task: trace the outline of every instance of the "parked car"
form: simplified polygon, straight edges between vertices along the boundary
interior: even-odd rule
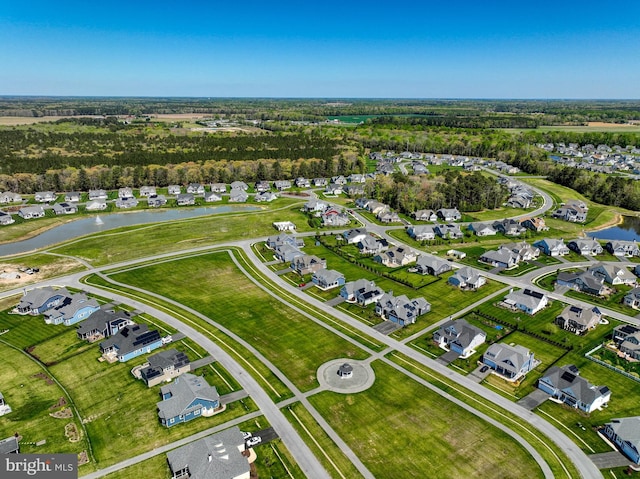
[[[252,433],[250,432],[242,432],[243,438],[245,441],[251,438],[252,437]]]
[[[251,447],[261,443],[262,440],[260,436],[253,436],[246,441],[246,445],[249,447]]]
[[[484,366],[482,366],[480,370],[480,373],[483,373],[487,371],[489,367],[486,365]]]

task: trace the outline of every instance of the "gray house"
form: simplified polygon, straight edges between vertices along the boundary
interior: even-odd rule
[[[324,269],[320,269],[313,274],[312,281],[318,288],[322,290],[326,290],[345,285],[345,278],[343,274],[335,270]]]
[[[376,305],[376,313],[383,318],[401,326],[405,326],[410,324],[414,324],[417,318],[431,310],[431,305],[422,297],[411,300],[405,295],[396,297],[390,292],[383,295],[378,301]]]
[[[162,425],[168,427],[200,417],[207,417],[213,415],[221,407],[219,395],[215,386],[210,386],[204,378],[188,373],[184,373],[169,384],[161,387],[160,394],[163,400],[157,403],[158,415]]]
[[[464,319],[450,320],[441,325],[439,329],[433,334],[433,339],[439,346],[458,353],[462,357],[467,357],[472,354],[477,347],[485,342],[486,338],[486,333],[479,328],[470,324]]]
[[[602,254],[604,250],[598,241],[590,238],[579,238],[571,241],[567,244],[569,249],[574,251],[581,255],[594,256],[600,254]]]
[[[78,212],[78,207],[70,203],[65,202],[61,203],[57,203],[52,206],[53,210],[56,215],[60,215],[73,214]]]
[[[534,359],[534,354],[522,346],[518,345],[512,346],[505,343],[493,343],[487,350],[483,356],[482,362],[494,370],[499,375],[510,381],[516,381],[525,375],[536,366],[540,363]]]
[[[372,281],[361,279],[356,281],[346,283],[341,289],[340,296],[349,302],[354,302],[364,306],[374,303],[383,296],[384,292]]]
[[[238,426],[233,427],[192,442],[167,453],[167,460],[173,479],[215,479],[219,478],[250,479],[250,465],[248,459],[243,453],[246,449],[243,435]]]
[[[415,226],[410,226],[407,230],[408,235],[417,241],[422,241],[431,240],[435,239],[435,233],[433,225],[413,225]]]
[[[558,325],[563,329],[578,334],[584,334],[597,326],[602,316],[601,311],[596,307],[590,308],[582,308],[578,306],[568,305],[556,318],[554,323]]]
[[[148,357],[148,362],[140,371],[140,378],[150,387],[168,381],[185,373],[190,371],[191,367],[190,361],[186,354],[175,349],[168,349],[170,350],[161,351]]]
[[[544,375],[538,380],[538,388],[546,392],[556,399],[561,401],[565,404],[588,413],[600,408],[607,404],[611,396],[611,392],[607,386],[595,386],[579,375],[578,367],[572,365],[568,365],[563,367],[553,366],[548,369]]]
[[[452,269],[450,262],[440,259],[434,256],[428,255],[423,254],[418,257],[415,267],[418,273],[423,274],[427,274],[437,276],[449,271]]]
[[[195,199],[194,194],[190,193],[183,193],[185,194],[181,194],[177,195],[177,205],[180,206],[184,206],[195,205]]]
[[[602,434],[609,439],[635,464],[640,464],[640,415],[633,417],[611,419],[611,422],[605,424]]]

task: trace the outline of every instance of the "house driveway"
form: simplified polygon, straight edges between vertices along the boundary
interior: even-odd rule
[[[276,275],[283,275],[292,272],[293,270],[290,266],[289,268],[283,269],[275,272]]]
[[[542,404],[548,399],[551,398],[549,394],[539,389],[537,389],[532,392],[523,398],[516,402],[521,406],[530,411],[531,411]]]
[[[193,371],[198,368],[205,366],[214,362],[215,362],[215,358],[214,357],[209,355],[209,356],[199,359],[193,362],[191,362],[191,369],[189,370]]]
[[[226,404],[237,401],[241,399],[243,399],[249,396],[249,395],[245,390],[241,389],[242,390],[235,391],[231,393],[221,396],[220,397],[220,401],[222,404]]]
[[[381,334],[388,335],[392,333],[397,330],[402,328],[402,326],[398,324],[391,321],[384,321],[374,326],[373,325],[373,329],[381,333]]]
[[[345,298],[341,297],[342,296],[337,296],[337,297],[327,301],[324,304],[327,306],[333,307],[345,302]]]
[[[442,364],[447,365],[449,364],[459,357],[459,353],[458,353],[454,351],[448,351],[436,360]]]
[[[618,467],[623,467],[632,464],[632,461],[625,456],[619,451],[612,451],[610,452],[594,454],[588,456],[596,466],[600,469],[608,469]]]
[[[468,375],[468,378],[473,381],[479,384],[480,383],[490,374],[492,370],[488,367],[484,372],[480,372],[481,368],[485,366],[484,364],[480,364],[477,368]]]

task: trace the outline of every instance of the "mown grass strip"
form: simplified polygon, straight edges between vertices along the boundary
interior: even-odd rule
[[[497,408],[488,401],[468,390],[464,390],[458,385],[437,373],[428,370],[403,354],[395,351],[385,356],[395,363],[408,370],[444,391],[472,406],[483,413],[505,425],[522,436],[532,446],[541,454],[557,478],[564,477],[571,479],[580,477],[579,472],[565,454],[554,445],[552,441],[538,431],[532,431],[531,425],[510,413]]]

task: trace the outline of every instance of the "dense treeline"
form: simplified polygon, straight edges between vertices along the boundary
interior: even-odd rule
[[[570,143],[575,143],[581,146],[591,144],[596,146],[602,144],[610,146],[618,145],[622,147],[632,146],[636,147],[640,146],[640,135],[637,133],[613,132],[600,131],[588,132],[555,131],[539,132],[532,132],[524,132],[519,139],[530,144],[549,143],[564,143],[567,145]]]
[[[120,166],[135,166],[160,165],[217,160],[239,161],[243,160],[310,159],[326,160],[338,155],[337,140],[316,133],[262,134],[257,135],[247,134],[205,134],[197,136],[177,135],[157,135],[132,132],[125,135],[117,131],[106,130],[98,132],[82,131],[71,133],[46,132],[33,129],[23,130],[0,130],[0,173],[8,174],[21,173],[41,173],[51,169],[58,170],[68,167],[85,168],[101,165]]]
[[[365,192],[368,197],[378,200],[405,214],[410,214],[419,209],[457,208],[464,212],[478,211],[500,207],[508,197],[508,190],[503,186],[497,183],[494,178],[490,178],[478,172],[470,174],[463,174],[455,170],[449,170],[435,181],[427,178],[406,176],[399,173],[389,176],[376,177],[373,181],[367,182]]]
[[[417,125],[425,127],[441,126],[453,128],[536,128],[542,124],[540,118],[517,115],[503,115],[478,114],[470,116],[455,115],[413,116],[396,117],[382,116],[368,119],[366,123],[382,126],[388,128],[394,128],[404,125]]]
[[[584,101],[534,100],[445,100],[423,99],[315,99],[223,98],[134,98],[100,97],[96,98],[62,97],[0,97],[0,116],[32,116],[37,117],[63,115],[73,116],[84,115],[137,115],[191,113],[199,113],[239,118],[319,121],[329,116],[354,115],[421,115],[468,116],[487,113],[511,113],[539,118],[543,124],[583,124],[590,121],[620,122],[640,119],[640,101],[635,100],[613,101],[598,100]]]

